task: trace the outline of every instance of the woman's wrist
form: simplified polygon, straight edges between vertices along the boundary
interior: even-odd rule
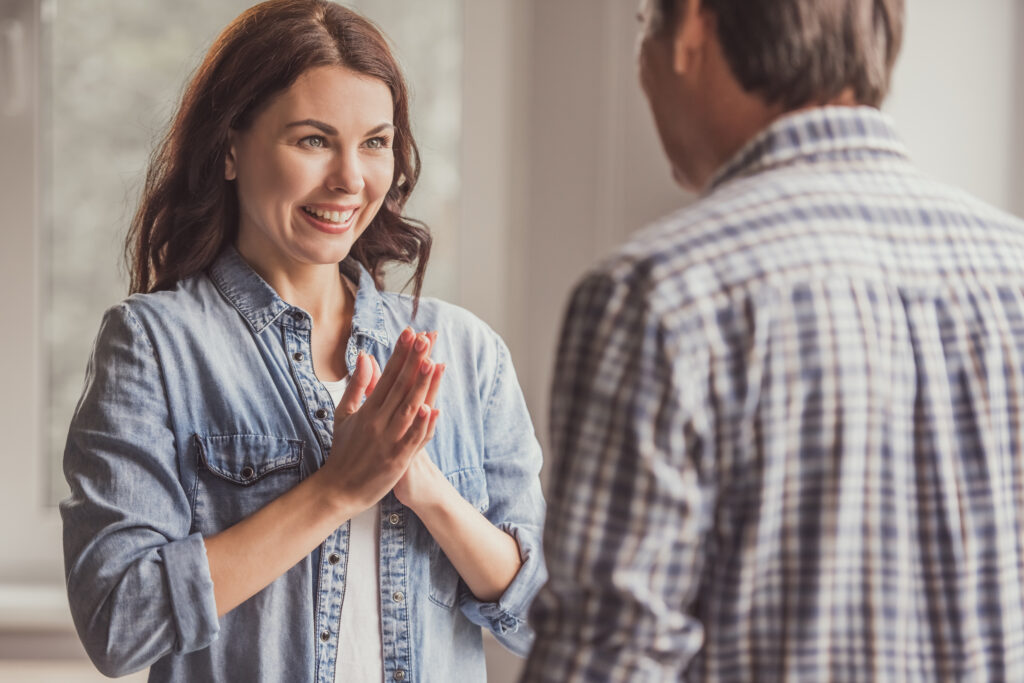
[[[429,468],[424,473],[426,481],[417,482],[416,495],[405,504],[425,523],[441,514],[451,507],[453,501],[462,499],[458,493],[444,475],[436,468]]]
[[[322,467],[308,478],[307,482],[311,488],[312,498],[317,501],[319,506],[327,512],[331,518],[337,520],[337,527],[352,518],[362,511],[357,501],[353,500],[350,494],[338,486],[333,477],[329,476]]]

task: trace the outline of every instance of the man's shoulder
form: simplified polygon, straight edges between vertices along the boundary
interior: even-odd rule
[[[779,198],[780,189],[761,188],[758,194],[738,192],[727,196],[703,197],[684,207],[665,215],[640,229],[587,272],[581,282],[614,286],[645,291],[646,298],[659,300],[677,307],[686,301],[716,293],[725,285],[723,264],[736,251],[745,247],[738,240],[750,223],[756,223],[757,206]]]
[[[767,279],[785,271],[797,273],[823,267],[845,268],[860,264],[868,255],[842,247],[848,243],[869,247],[870,254],[915,249],[929,254],[930,245],[945,238],[936,226],[975,226],[986,229],[972,232],[968,239],[1000,244],[1013,251],[1024,245],[1024,221],[967,193],[903,168],[891,173],[864,174],[842,168],[842,172],[814,172],[808,166],[737,179],[690,204],[647,225],[609,255],[591,272],[591,276],[642,286],[651,291],[696,297],[717,294]]]

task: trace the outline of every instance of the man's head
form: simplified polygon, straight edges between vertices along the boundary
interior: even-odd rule
[[[778,115],[804,107],[834,103],[879,106],[888,90],[891,73],[901,44],[904,14],[904,0],[644,0],[642,5],[643,39],[640,52],[641,79],[676,174],[681,184],[700,187],[703,177],[687,177],[685,160],[675,158],[686,153],[687,138],[704,138],[716,132],[699,128],[715,128],[719,118],[742,118],[744,113],[752,115],[760,104],[762,125]],[[732,123],[737,130],[746,126],[738,119]],[[682,126],[695,127],[694,131],[674,130]]]

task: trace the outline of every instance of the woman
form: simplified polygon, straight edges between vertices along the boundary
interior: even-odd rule
[[[525,609],[544,578],[539,538],[544,508],[538,481],[540,454],[505,346],[488,327],[461,309],[419,296],[430,245],[429,232],[400,215],[420,170],[410,130],[406,86],[381,34],[365,19],[327,0],[272,0],[246,11],[219,36],[191,82],[166,139],[155,155],[127,245],[134,295],[106,312],[68,439],[64,465],[72,496],[62,504],[68,593],[78,633],[97,667],[112,676],[151,666],[151,681],[476,681],[485,678],[480,626],[520,655],[530,646]],[[414,298],[379,291],[382,269],[393,262],[416,262]]]

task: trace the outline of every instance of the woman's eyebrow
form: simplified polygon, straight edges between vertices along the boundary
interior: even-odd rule
[[[372,129],[366,133],[367,136],[371,136],[386,131],[395,132],[395,126],[390,123],[386,122],[380,124]]]
[[[286,128],[291,128],[295,127],[308,126],[314,127],[329,135],[336,136],[338,133],[337,129],[323,122],[313,119],[303,119],[305,120],[296,121],[286,124]]]
[[[311,119],[302,119],[304,120],[294,121],[286,124],[286,128],[306,126],[311,126],[316,128],[328,135],[337,136],[339,131],[332,126],[319,120]],[[366,133],[368,137],[386,131],[394,132],[395,126],[391,123],[385,122],[378,125]]]

